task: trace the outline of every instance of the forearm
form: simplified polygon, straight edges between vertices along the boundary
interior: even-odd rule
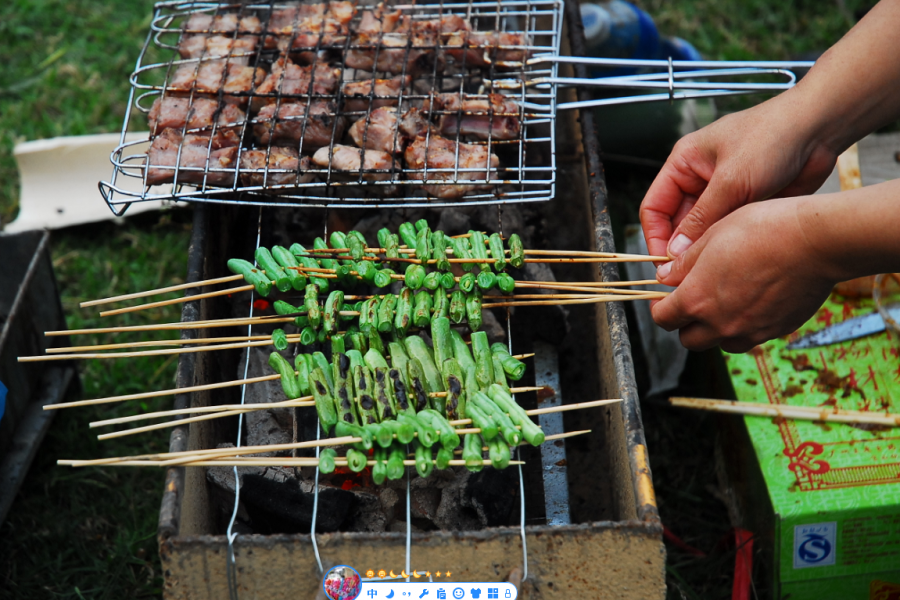
[[[810,249],[812,267],[820,269],[825,276],[835,281],[842,281],[862,276],[888,272],[900,272],[900,179],[859,189],[832,194],[804,197],[796,205],[798,229]]]
[[[821,143],[837,155],[859,139],[900,116],[900,46],[897,42],[900,29],[900,0],[882,0],[852,29],[836,44],[824,54],[806,76],[793,88],[775,100],[800,117],[795,125],[800,129],[806,130],[812,143]]]

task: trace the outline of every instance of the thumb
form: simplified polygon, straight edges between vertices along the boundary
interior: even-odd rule
[[[681,284],[684,279],[692,269],[706,244],[706,237],[701,237],[698,243],[692,245],[679,256],[668,262],[661,264],[657,270],[657,280],[661,283],[668,286],[675,287]]]
[[[711,226],[735,210],[748,202],[748,195],[740,191],[730,178],[714,175],[706,188],[686,215],[682,218],[673,232],[667,247],[667,254],[671,257],[676,258],[682,255],[697,242]]]

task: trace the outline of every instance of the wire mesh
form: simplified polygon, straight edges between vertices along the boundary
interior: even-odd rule
[[[130,80],[131,90],[121,141],[110,157],[114,167],[110,182],[100,182],[101,192],[114,212],[123,212],[131,202],[165,199],[266,205],[339,207],[440,206],[550,200],[555,192],[554,116],[556,85],[537,89],[526,82],[557,76],[556,63],[528,64],[529,55],[559,52],[562,0],[510,0],[364,6],[339,0],[314,4],[161,2],[156,5],[149,33]],[[150,125],[146,138],[125,142],[134,112],[146,114]],[[147,61],[152,46],[172,54],[164,63]],[[502,78],[507,84],[502,94],[492,94],[486,83]],[[129,178],[141,181],[141,191],[121,184]]]

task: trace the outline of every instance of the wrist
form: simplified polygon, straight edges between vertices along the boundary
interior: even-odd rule
[[[845,192],[795,198],[796,232],[804,247],[800,254],[808,263],[810,272],[834,282],[880,273],[900,271],[900,237],[895,234],[899,225],[897,216],[900,212],[900,179]]]

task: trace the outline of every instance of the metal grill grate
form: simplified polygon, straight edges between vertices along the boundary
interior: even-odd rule
[[[559,53],[562,0],[507,0],[492,2],[403,4],[381,7],[358,5],[344,25],[346,2],[242,4],[158,2],[150,32],[130,80],[132,87],[121,142],[111,156],[114,167],[111,182],[101,182],[100,190],[113,211],[120,214],[133,202],[162,199],[266,205],[340,207],[441,206],[550,200],[555,192],[554,122],[556,85],[538,88],[527,82],[556,77],[557,63],[528,63],[527,56]],[[380,119],[407,116],[413,107],[419,110],[418,139],[395,128],[386,155],[370,148],[383,138]],[[164,105],[147,139],[125,142],[133,109],[148,114],[155,102]],[[172,54],[169,61],[145,64],[151,46]],[[490,82],[503,79],[503,96],[491,95]],[[401,152],[401,136],[419,151]],[[386,86],[372,85],[371,79],[395,79]],[[142,190],[122,184],[129,180],[140,179]],[[351,126],[363,150],[349,141]],[[438,94],[456,94],[471,105]],[[368,60],[379,72],[360,69]],[[470,31],[453,29],[463,19]],[[302,13],[321,7],[308,21]],[[399,17],[393,31],[386,31],[394,17]],[[354,95],[352,87],[362,87],[364,93]],[[340,145],[353,146],[354,154]]]

